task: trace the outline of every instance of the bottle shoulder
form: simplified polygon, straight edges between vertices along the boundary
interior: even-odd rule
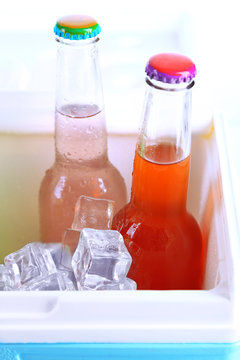
[[[110,173],[118,175],[122,178],[122,177],[119,171],[109,160],[106,156],[101,158],[88,161],[72,161],[56,160],[52,165],[52,166],[47,169],[45,173],[45,177],[55,177],[63,175],[68,176],[72,174],[75,176],[81,176],[102,174],[106,174]]]
[[[167,233],[167,237],[180,237],[183,239],[192,239],[193,237],[200,242],[202,237],[200,228],[195,218],[191,214],[186,211],[177,214],[165,215],[158,213],[151,214],[147,211],[137,209],[134,205],[130,202],[121,209],[116,215],[113,220],[113,228],[121,232],[123,236],[133,239],[138,237],[145,238],[144,242],[147,243],[152,239],[163,238],[163,233]]]
[[[59,201],[56,199],[67,199],[70,197],[77,198],[81,195],[96,197],[113,199],[118,203],[116,210],[118,211],[126,202],[126,198],[127,196],[125,183],[123,178],[117,169],[107,160],[101,167],[80,166],[69,166],[69,163],[67,166],[61,165],[55,162],[52,167],[47,170],[40,186],[40,197],[50,197],[57,198],[53,201]]]

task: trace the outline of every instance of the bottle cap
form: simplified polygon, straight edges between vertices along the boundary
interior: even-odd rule
[[[174,84],[183,83],[183,82],[188,83],[192,81],[196,74],[196,68],[193,62],[187,57],[182,55],[171,53],[163,53],[152,56],[146,66],[145,70],[150,79],[152,79],[166,83]]]
[[[71,40],[79,40],[91,38],[96,36],[100,33],[101,29],[99,25],[95,19],[89,16],[83,15],[68,15],[70,16],[65,16],[59,19],[56,24],[54,28],[54,33],[59,37]]]

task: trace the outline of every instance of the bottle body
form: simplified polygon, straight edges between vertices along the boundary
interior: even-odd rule
[[[186,208],[189,176],[191,135],[190,126],[191,94],[191,86],[184,84],[176,84],[159,82],[146,78],[146,91],[143,115],[136,148],[133,171],[131,201],[114,217],[113,228],[121,232],[133,260],[129,275],[137,284],[137,289],[150,290],[202,289],[204,256],[201,231],[196,221],[188,212]]]
[[[157,164],[142,158],[136,151],[134,163],[132,191],[131,201],[115,216],[113,227],[123,234],[126,245],[133,259],[132,265],[129,272],[129,277],[135,280],[139,289],[163,290],[192,289],[201,289],[202,284],[203,264],[202,241],[201,233],[197,222],[186,210],[186,198],[189,172],[190,156],[181,161],[168,164]],[[164,150],[160,144],[154,151],[162,153],[166,151],[166,144]]]
[[[55,161],[52,167],[47,170],[40,187],[39,196],[41,242],[61,242],[64,230],[71,227],[74,216],[74,208],[79,196],[83,195],[115,201],[115,211],[119,210],[126,202],[126,189],[124,180],[117,169],[108,161],[107,146],[107,141],[100,72],[98,60],[98,51],[97,46],[98,38],[95,37],[87,40],[73,41],[58,38],[56,103],[55,120]]]
[[[126,190],[124,180],[117,169],[112,165],[107,156],[105,140],[106,134],[99,129],[99,134],[97,130],[97,124],[102,122],[104,116],[103,112],[84,118],[75,117],[70,119],[76,123],[74,127],[69,121],[69,117],[56,111],[56,129],[59,135],[58,142],[58,151],[56,148],[56,160],[52,167],[47,171],[41,185],[39,195],[40,217],[41,238],[43,242],[61,242],[63,231],[71,226],[74,215],[74,208],[79,196],[84,195],[99,198],[110,199],[115,201],[115,211],[118,211],[126,202]],[[79,153],[86,154],[86,159],[80,161],[78,158]],[[76,131],[77,124],[86,130],[80,132]],[[85,127],[82,122],[88,122]],[[62,139],[59,143],[59,138]]]

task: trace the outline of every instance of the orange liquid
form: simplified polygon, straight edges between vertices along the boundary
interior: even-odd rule
[[[145,150],[145,158],[140,157],[136,151],[134,165],[131,201],[114,218],[113,228],[121,232],[133,260],[128,276],[136,281],[138,289],[170,290],[183,289],[201,289],[203,274],[203,250],[201,233],[197,222],[186,210],[186,205],[190,160],[190,156],[181,161],[176,161],[179,156],[176,152],[176,148],[170,145],[148,146]]]

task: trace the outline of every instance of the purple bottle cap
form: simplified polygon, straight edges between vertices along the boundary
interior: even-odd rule
[[[196,68],[194,63],[188,57],[181,55],[173,53],[163,53],[152,56],[146,66],[145,70],[150,79],[152,79],[166,83],[174,84],[183,83],[190,83],[196,74]]]

